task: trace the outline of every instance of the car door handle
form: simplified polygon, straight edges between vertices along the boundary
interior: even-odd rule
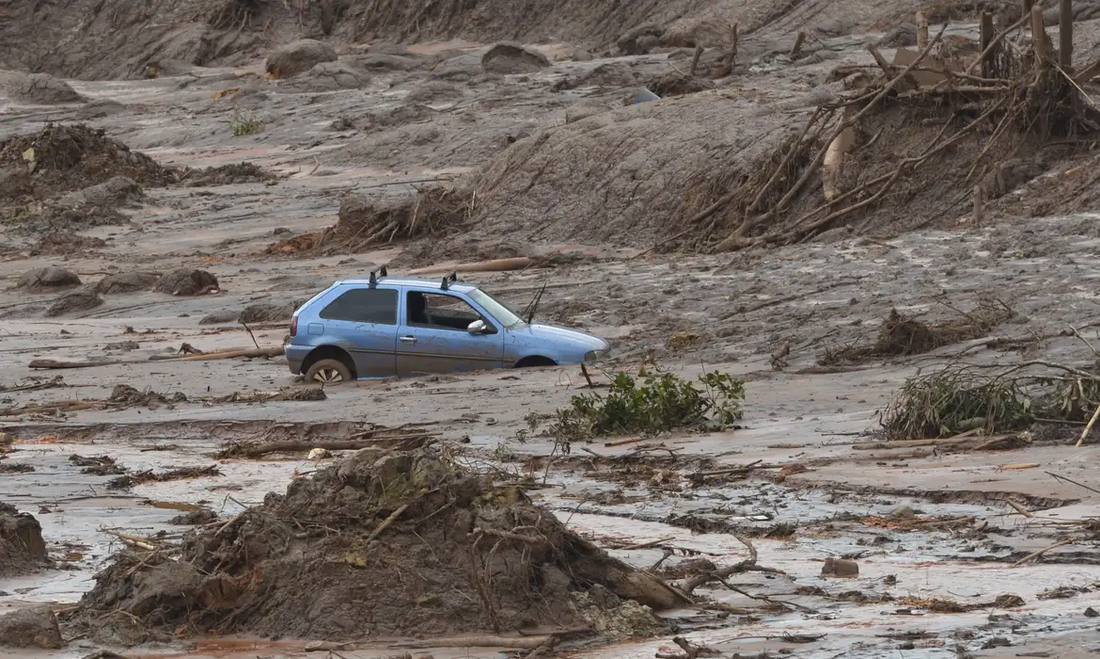
[[[418,341],[415,337],[411,336],[404,336],[399,338],[400,342],[407,344],[414,344]]]

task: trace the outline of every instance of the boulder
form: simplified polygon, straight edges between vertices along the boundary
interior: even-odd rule
[[[294,80],[293,87],[307,91],[335,91],[343,89],[358,89],[364,86],[368,81],[367,76],[338,61],[318,63],[304,75],[300,76]]]
[[[19,648],[62,649],[64,645],[56,617],[48,604],[36,607],[18,610],[0,617],[0,646]]]
[[[125,206],[141,200],[144,195],[141,187],[133,180],[124,176],[115,176],[102,183],[77,191],[65,194],[59,200],[59,204],[68,208],[74,208],[86,205],[117,207]]]
[[[5,73],[0,80],[0,88],[14,100],[35,104],[48,105],[84,102],[84,98],[79,94],[66,82],[44,73],[25,74],[21,73]]]
[[[308,71],[318,64],[324,62],[335,62],[338,58],[337,53],[333,47],[325,43],[309,39],[303,39],[289,44],[277,50],[265,59],[265,70],[275,78],[289,78]]]
[[[198,295],[211,290],[217,290],[219,286],[218,281],[215,276],[206,271],[194,269],[181,268],[169,272],[160,277],[155,286],[156,291],[173,295],[180,295],[191,296]]]
[[[505,42],[494,45],[481,59],[481,66],[488,73],[505,75],[514,74],[527,74],[534,73],[551,65],[550,61],[543,54],[526,48],[518,44]]]
[[[18,288],[33,292],[38,292],[72,287],[81,285],[81,280],[76,274],[55,266],[49,266],[29,271],[23,274],[18,281]]]
[[[160,273],[134,271],[132,272],[119,273],[106,276],[95,285],[95,291],[100,294],[119,294],[146,291],[151,291],[160,279]]]
[[[663,27],[653,24],[647,24],[634,28],[626,33],[617,40],[616,44],[621,54],[626,55],[640,55],[648,53],[650,49],[659,45],[660,38],[665,32]]]
[[[46,310],[44,316],[53,317],[90,310],[103,304],[103,300],[93,289],[81,289],[64,294],[52,303]]]

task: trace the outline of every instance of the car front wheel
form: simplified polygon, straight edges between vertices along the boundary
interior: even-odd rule
[[[308,382],[315,382],[325,385],[332,385],[339,384],[350,381],[352,378],[350,370],[346,365],[339,361],[334,359],[325,359],[315,362],[308,370],[304,379]]]

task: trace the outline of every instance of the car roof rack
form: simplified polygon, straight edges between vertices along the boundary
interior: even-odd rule
[[[369,288],[375,288],[377,284],[378,279],[387,276],[388,274],[386,266],[382,266],[377,272],[377,277],[376,275],[376,271],[370,271],[369,280]]]
[[[443,277],[441,283],[441,290],[449,290],[450,283],[457,281],[457,272],[452,272],[451,274]]]

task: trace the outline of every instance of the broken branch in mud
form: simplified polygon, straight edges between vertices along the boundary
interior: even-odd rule
[[[136,485],[151,482],[163,482],[222,475],[216,464],[205,467],[181,467],[158,473],[149,470],[118,477],[109,481],[107,485],[107,489],[128,489]]]
[[[777,569],[757,565],[758,553],[753,544],[746,538],[739,535],[733,536],[749,549],[750,556],[746,559],[728,567],[713,571],[702,573],[688,579],[678,589],[690,596],[694,594],[694,590],[703,585],[712,581],[722,582],[732,575],[749,571],[755,571],[781,575],[786,575],[786,573]]]
[[[379,429],[364,437],[338,440],[285,440],[252,445],[233,444],[218,453],[215,457],[222,459],[238,457],[257,458],[273,453],[296,453],[305,452],[318,448],[330,451],[357,450],[367,448],[411,450],[425,446],[439,435],[434,433],[414,432],[403,432],[398,429]]]
[[[284,354],[284,347],[271,347],[259,349],[235,349],[216,352],[191,355],[180,357],[175,355],[167,356],[154,355],[150,360],[165,362],[185,362],[219,360],[225,359],[242,358],[276,357]],[[46,359],[31,360],[28,367],[32,369],[65,369],[88,368],[126,364],[138,364],[147,362],[140,360],[110,360],[88,361],[62,361]]]
[[[410,270],[408,274],[411,276],[416,275],[441,274],[455,272],[499,272],[525,269],[538,265],[539,261],[530,257],[517,257],[513,258],[497,259],[452,265],[446,265],[432,266]]]
[[[1074,539],[1066,539],[1031,553],[1015,562],[1011,567],[1018,567],[1032,560],[1037,558],[1050,551],[1074,542]]]

